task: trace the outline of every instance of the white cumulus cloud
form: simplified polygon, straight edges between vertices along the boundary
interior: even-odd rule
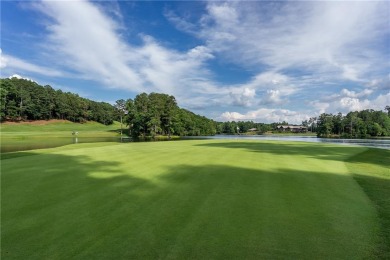
[[[134,37],[140,37],[143,42],[139,45],[133,45],[124,39],[121,33],[122,26],[105,12],[99,5],[92,2],[82,1],[67,2],[59,1],[43,1],[34,7],[51,19],[46,28],[48,33],[46,48],[53,53],[53,62],[61,61],[61,65],[77,74],[81,78],[103,82],[106,87],[119,88],[135,92],[162,92],[175,95],[178,100],[190,100],[198,95],[208,86],[214,86],[213,82],[209,80],[209,72],[203,64],[214,57],[212,52],[207,46],[201,45],[195,46],[185,51],[179,51],[166,47],[152,36],[143,34],[134,35]],[[120,10],[115,7],[115,12],[120,14]]]
[[[252,120],[256,122],[264,122],[268,123],[285,121],[289,123],[296,124],[300,124],[304,120],[308,119],[310,117],[308,114],[300,112],[284,109],[273,109],[261,108],[261,109],[249,111],[244,114],[237,112],[225,112],[220,115],[219,119],[225,121],[241,121]]]
[[[363,91],[359,92],[354,91],[352,90],[344,89],[341,91],[341,95],[344,96],[352,98],[357,98],[364,97],[368,96],[373,93],[373,90],[371,89],[364,89]]]
[[[369,103],[369,101],[368,100],[364,100],[362,101],[357,98],[345,97],[344,97],[340,99],[339,104],[339,108],[343,111],[359,111],[364,109],[368,107]]]
[[[203,18],[207,23],[201,23],[198,36],[207,40],[209,47],[227,56],[231,62],[239,63],[243,65],[248,64],[266,65],[277,71],[290,68],[299,69],[320,74],[326,74],[355,81],[359,79],[368,72],[377,69],[377,62],[386,60],[382,52],[369,47],[380,39],[386,33],[387,7],[385,2],[312,2],[253,2],[244,4],[236,2],[208,2],[208,12]]]
[[[246,88],[246,87],[242,89],[235,89],[230,92],[230,96],[233,100],[233,104],[235,105],[244,106],[251,106],[256,95],[256,91],[254,89]]]
[[[336,113],[341,112],[345,114],[352,111],[359,111],[367,109],[382,110],[384,109],[384,107],[390,104],[390,91],[384,94],[380,94],[375,97],[368,98],[371,91],[364,90],[358,93],[351,91],[344,90],[340,91],[342,95],[336,95],[330,98],[332,99],[326,98],[319,100],[311,102],[310,101],[310,105],[317,109],[319,113]]]
[[[262,99],[261,98],[260,104],[266,105],[273,104],[281,104],[282,102],[281,95],[281,91],[279,90],[269,89],[271,90],[267,90],[265,94]]]
[[[0,49],[0,69],[2,69],[6,67],[7,66],[7,62],[8,62],[6,58],[4,57],[2,53],[2,49]]]
[[[156,91],[175,95],[181,106],[206,111],[213,111],[224,119],[268,121],[286,121],[298,124],[310,114],[315,115],[319,112],[347,112],[354,109],[379,108],[388,101],[390,87],[389,54],[382,46],[388,43],[388,4],[380,1],[294,1],[209,1],[201,4],[204,12],[195,12],[181,17],[167,7],[162,11],[166,18],[179,29],[197,38],[186,48],[174,49],[170,39],[146,34],[138,28],[126,28],[128,18],[120,3],[105,4],[91,1],[57,1],[45,0],[29,4],[45,16],[42,43],[31,60],[1,53],[0,68],[10,74],[35,75],[92,80],[102,84],[107,88],[118,88],[135,93]],[[246,71],[236,73],[242,79],[230,83],[228,77],[219,73],[225,65]],[[137,45],[130,41],[128,37],[136,39]]]

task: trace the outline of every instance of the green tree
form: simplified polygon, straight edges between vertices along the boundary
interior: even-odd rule
[[[387,109],[387,113],[390,118],[390,107],[388,104],[385,108],[386,111]]]
[[[328,114],[324,113],[320,115],[317,122],[317,135],[320,137],[326,137],[331,136],[334,125],[333,120],[333,116],[332,114]]]
[[[169,139],[171,138],[172,122],[173,119],[176,112],[177,104],[175,99],[174,96],[167,96],[165,101],[164,108],[162,115],[162,119],[163,127],[167,133]]]
[[[126,102],[126,109],[128,113],[127,114],[125,117],[125,121],[127,124],[129,128],[129,135],[136,136],[138,136],[139,133],[135,134],[135,131],[133,131],[133,127],[135,122],[135,118],[137,117],[134,102],[132,99],[128,99]]]
[[[162,128],[161,129],[162,120],[162,116],[164,108],[166,96],[168,96],[164,94],[154,93],[150,93],[148,97],[148,102],[149,102],[148,106],[149,116],[148,126],[150,130],[150,133],[153,138],[158,134],[161,134]]]
[[[377,123],[376,122],[374,123],[373,124],[370,130],[370,135],[375,136],[381,136],[383,132],[383,130],[381,126]]]
[[[337,115],[333,115],[333,119],[332,117],[333,122],[333,126],[332,133],[340,136],[344,131],[344,124],[343,117],[342,113],[338,113]]]
[[[145,138],[148,132],[148,123],[149,119],[148,106],[149,102],[148,100],[148,96],[146,93],[142,93],[138,95],[137,95],[134,101],[135,108],[137,112],[135,121],[136,125],[135,125],[140,131],[143,135],[144,139]]]
[[[115,106],[117,115],[119,116],[121,125],[121,128],[120,133],[122,137],[122,129],[123,119],[124,117],[127,113],[126,105],[126,101],[123,99],[119,99],[118,101],[117,99]]]
[[[0,85],[0,121],[2,121],[6,120],[6,117],[7,113],[6,108],[7,98],[9,91],[6,86],[7,83],[2,79],[1,78]]]

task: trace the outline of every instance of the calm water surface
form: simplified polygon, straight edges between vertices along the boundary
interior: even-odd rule
[[[323,138],[318,138],[315,136],[298,136],[300,135],[295,136],[269,135],[255,135],[251,136],[239,135],[218,135],[214,136],[201,137],[203,139],[218,139],[241,140],[263,140],[286,141],[308,142],[319,143],[332,143],[344,145],[355,145],[371,147],[387,149],[390,149],[390,139],[345,139]],[[192,137],[184,137],[187,139],[192,139]],[[196,137],[193,138],[196,139]]]
[[[341,139],[319,138],[312,136],[292,136],[270,135],[258,135],[254,136],[234,135],[215,135],[217,136],[194,137],[184,137],[179,140],[221,139],[234,140],[264,140],[287,141],[309,142],[320,143],[335,143],[343,145],[356,145],[386,149],[390,149],[390,139]],[[112,137],[97,137],[93,138],[87,137],[66,137],[36,138],[32,137],[30,138],[26,137],[22,139],[1,140],[1,153],[20,151],[36,149],[51,148],[70,144],[83,143],[108,142],[127,142],[132,141],[128,138]]]

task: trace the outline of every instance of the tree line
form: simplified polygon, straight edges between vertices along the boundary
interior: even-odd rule
[[[171,135],[186,136],[193,136],[216,135],[216,122],[203,116],[197,115],[185,109],[178,107],[175,97],[166,94],[154,93],[147,94],[145,93],[141,93],[134,98],[136,99],[120,100],[116,101],[116,106],[120,112],[126,124],[128,125],[130,134],[134,137],[154,137],[158,135],[167,135],[169,138]]]
[[[123,122],[128,128],[129,134],[135,137],[142,136],[173,135],[188,136],[213,135],[216,133],[216,122],[203,116],[197,115],[187,110],[178,107],[175,97],[164,94],[154,93],[149,94],[144,93],[137,95],[134,100],[130,99],[126,100],[123,99],[117,100],[115,106],[105,102],[98,102],[81,97],[76,94],[53,89],[50,85],[42,86],[33,81],[15,78],[10,78],[0,79],[0,101],[1,105],[0,114],[0,121],[7,121],[43,120],[58,119],[62,119],[74,122],[83,123],[87,121],[95,121],[107,125],[111,124],[115,121]]]
[[[370,109],[359,111],[350,112],[343,116],[340,112],[336,115],[324,113],[314,120],[313,119],[312,124],[316,124],[317,137],[324,137],[337,136],[347,138],[362,138],[384,136],[390,136],[390,107],[386,106],[387,113],[382,111],[377,111]]]
[[[104,102],[98,102],[83,98],[76,94],[53,89],[50,85],[42,86],[30,80],[14,78],[8,79],[0,79],[0,96],[1,106],[0,117],[1,121],[45,120],[56,119],[62,119],[82,123],[88,121],[95,121],[107,125],[112,124],[116,117],[116,109],[111,104]]]
[[[256,123],[252,121],[228,121],[226,122],[218,122],[217,125],[217,134],[235,134],[246,133],[250,131],[250,130],[254,132],[255,133],[259,134],[271,131],[275,129],[276,125],[283,124],[287,124],[286,122],[280,123],[274,123],[270,124],[262,123]]]
[[[317,133],[317,137],[331,137],[354,138],[362,138],[386,136],[390,136],[390,106],[386,106],[387,112],[381,111],[377,111],[370,109],[359,111],[350,112],[344,116],[342,113],[332,114],[324,113],[317,117],[312,117],[308,120],[304,120],[301,125],[307,127],[308,132]],[[256,123],[252,121],[229,121],[227,122],[217,122],[217,134],[237,134],[246,133],[250,131],[259,134],[267,132],[278,132],[276,127],[279,125],[290,125],[286,121],[268,124],[262,123]]]
[[[198,136],[220,134],[237,134],[251,131],[259,134],[275,130],[277,125],[288,125],[287,121],[268,124],[249,121],[216,122],[203,116],[200,116],[178,106],[174,96],[159,93],[139,94],[133,99],[126,100],[122,99],[118,100],[114,106],[105,102],[98,102],[81,97],[76,94],[53,89],[50,85],[42,86],[33,81],[15,78],[0,79],[0,121],[40,120],[61,119],[82,123],[88,121],[95,121],[106,125],[111,124],[116,120],[121,122],[128,126],[128,133],[134,137],[153,137],[160,135]],[[338,136],[348,138],[361,138],[390,135],[390,106],[386,106],[387,113],[370,109],[361,111],[349,112],[346,116],[339,113],[335,115],[324,113],[317,117],[313,117],[302,122],[302,125],[307,127],[309,131],[314,132],[320,137]]]

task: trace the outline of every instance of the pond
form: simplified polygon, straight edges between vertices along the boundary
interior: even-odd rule
[[[112,137],[50,137],[46,138],[28,137],[21,138],[1,139],[1,153],[29,150],[35,149],[52,148],[69,144],[84,143],[107,142],[129,142],[132,140],[128,138]],[[191,140],[210,139],[251,140],[264,140],[287,141],[313,142],[320,143],[335,143],[345,145],[356,145],[386,149],[390,149],[390,139],[341,139],[319,138],[312,136],[292,136],[270,135],[256,135],[252,136],[238,135],[215,135],[217,136],[191,137],[184,137],[174,140]]]

